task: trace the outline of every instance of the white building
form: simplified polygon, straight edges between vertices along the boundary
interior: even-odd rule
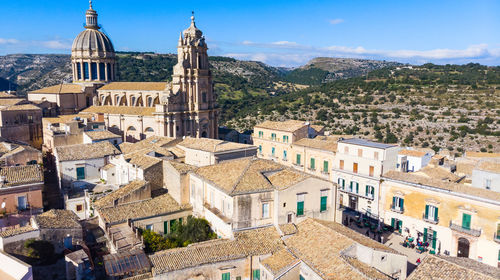
[[[500,161],[481,161],[477,167],[473,169],[472,174],[472,186],[474,187],[500,192]]]
[[[89,183],[95,183],[100,181],[100,169],[108,163],[108,159],[110,156],[119,154],[120,152],[117,148],[108,141],[88,144],[81,144],[56,147],[55,156],[60,188],[65,187],[78,187],[83,186]]]
[[[396,169],[396,165],[399,146],[392,144],[384,144],[356,138],[351,138],[338,141],[336,157],[333,167],[334,176],[333,180],[339,184],[339,205],[347,208],[370,216],[377,219],[380,216],[378,204],[380,195],[380,179],[382,174],[390,170]]]
[[[401,149],[398,154],[398,161],[397,166],[398,170],[405,172],[417,172],[422,168],[428,165],[433,155],[430,151],[423,151],[411,149]]]

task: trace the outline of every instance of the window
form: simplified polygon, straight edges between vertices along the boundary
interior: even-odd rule
[[[379,152],[374,152],[374,159],[377,160],[378,160],[379,156]]]
[[[77,180],[80,180],[85,179],[85,167],[77,167],[76,170],[77,176]]]
[[[272,140],[275,141],[276,139],[276,135],[277,134],[273,133],[271,135]]]
[[[495,233],[495,238],[496,240],[500,240],[500,223],[498,223],[497,226],[496,235]]]
[[[105,80],[105,64],[103,63],[99,63],[99,72],[100,80]]]
[[[359,193],[359,183],[354,181],[351,181],[350,183],[350,187],[349,191],[354,193],[354,188],[356,193]]]
[[[283,137],[283,141],[284,143],[288,143],[288,136],[284,135]]]
[[[312,158],[310,160],[310,168],[311,170],[315,170],[315,160],[316,159]]]
[[[202,102],[205,103],[207,102],[207,95],[204,91],[202,94]]]
[[[262,154],[262,145],[259,145],[259,154]]]
[[[263,203],[262,206],[262,218],[269,218],[269,203]]]
[[[228,273],[222,273],[222,280],[230,280],[230,272],[226,272]]]
[[[485,188],[489,190],[490,188],[491,190],[491,179],[485,179]]]
[[[374,166],[369,166],[369,176],[374,176]]]
[[[367,197],[371,197],[373,200],[374,196],[374,187],[369,185],[366,185],[365,190],[365,196]]]
[[[402,221],[394,218],[391,218],[391,227],[396,230],[400,233],[402,233]]]
[[[358,149],[358,157],[362,157],[363,155],[363,150],[362,149]]]
[[[146,230],[151,230],[152,232],[153,228],[153,225],[151,224],[147,225],[146,226]]]
[[[275,147],[272,147],[272,150],[271,150],[273,158],[275,155]]]
[[[357,173],[358,171],[358,163],[353,163],[353,173]]]
[[[344,191],[345,188],[345,179],[341,178],[338,178],[338,183]]]
[[[287,159],[287,152],[285,149],[283,152],[283,160],[286,161]]]
[[[80,62],[77,62],[76,66],[77,68],[77,79],[80,80],[81,80],[81,66]]]
[[[92,127],[92,129],[98,129],[99,127],[99,125],[97,124],[93,124]]]
[[[91,64],[91,74],[92,80],[97,80],[98,73],[97,72],[97,63],[93,62]]]
[[[349,153],[349,149],[346,145],[344,148],[344,153],[347,154]]]
[[[325,173],[329,173],[329,162],[325,160],[323,163],[323,172]]]
[[[302,155],[298,154],[296,156],[296,163],[297,165],[301,165],[301,156]]]
[[[438,208],[432,205],[426,205],[425,208],[425,217],[427,220],[438,221]]]
[[[321,191],[320,206],[320,212],[326,211],[327,209],[327,204],[328,190],[323,190]]]
[[[76,204],[76,210],[77,212],[81,212],[83,209],[83,205],[82,204],[78,204],[77,206]]]
[[[169,223],[170,228],[170,232],[173,232],[175,228],[175,226],[176,220],[170,220]]]
[[[263,138],[263,131],[259,131],[258,134],[259,134],[259,138]]]
[[[304,202],[305,194],[298,194],[297,197],[297,216],[303,216],[304,214]]]
[[[163,227],[164,225],[163,233],[166,234],[168,233],[168,221],[164,221]]]
[[[107,77],[109,82],[111,79],[111,70],[112,72],[111,68],[111,64],[109,62],[107,65]]]
[[[339,169],[343,170],[344,168],[344,160],[340,160],[339,167]]]
[[[471,227],[471,215],[469,214],[463,213],[462,222],[462,228],[467,229],[469,230]]]
[[[18,210],[25,210],[27,207],[27,200],[26,196],[21,196],[17,197],[18,206]]]
[[[256,269],[254,270],[253,271],[253,280],[260,280],[260,269]]]
[[[396,196],[393,196],[393,201],[392,208],[393,210],[402,211],[400,212],[404,211],[404,199],[400,197]]]
[[[87,62],[84,62],[83,67],[84,65],[84,79],[87,80],[89,79],[89,66]]]
[[[437,232],[432,230],[433,229],[424,228],[423,241],[425,242],[429,242],[434,250],[436,249],[436,245],[437,241],[436,236],[437,236]]]
[[[299,275],[299,280],[305,280],[305,278],[301,275]]]

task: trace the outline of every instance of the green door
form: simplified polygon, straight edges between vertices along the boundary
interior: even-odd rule
[[[462,223],[462,227],[465,229],[470,229],[471,223],[471,215],[469,214],[463,213]]]
[[[164,233],[165,235],[168,234],[168,221],[164,221]]]
[[[297,216],[301,216],[304,215],[304,201],[301,201],[297,202]]]
[[[296,156],[296,164],[299,165],[301,164],[301,156],[302,155],[298,154]]]
[[[310,168],[313,170],[315,170],[315,160],[316,159],[312,158],[310,160]]]
[[[253,271],[253,280],[260,280],[260,269],[256,269],[254,270]]]
[[[329,170],[328,166],[328,164],[329,166],[328,161],[324,161],[323,170],[324,173],[328,173],[328,168]]]
[[[427,242],[428,229],[426,228],[424,228],[424,231],[423,242]]]
[[[223,273],[222,276],[222,280],[230,280],[230,274],[228,271],[227,273]]]
[[[433,231],[432,243],[432,247],[435,251],[436,248],[437,238],[437,232],[435,231]]]
[[[76,170],[77,175],[77,179],[80,180],[85,179],[85,167],[77,167]]]
[[[400,219],[398,222],[398,229],[399,233],[402,233],[402,222]]]
[[[320,209],[321,213],[322,211],[326,211],[327,207],[327,196],[322,196],[321,199]]]

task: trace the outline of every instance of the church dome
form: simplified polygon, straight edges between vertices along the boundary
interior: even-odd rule
[[[114,53],[115,51],[110,39],[102,32],[96,29],[86,29],[79,34],[75,39],[72,46],[72,51],[88,51],[97,52]]]

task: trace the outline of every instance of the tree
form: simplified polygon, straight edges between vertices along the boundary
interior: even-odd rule
[[[51,261],[54,257],[54,248],[53,244],[48,241],[42,240],[29,239],[25,241],[24,246],[28,251],[28,255],[29,257],[41,260],[45,262],[47,261]]]

